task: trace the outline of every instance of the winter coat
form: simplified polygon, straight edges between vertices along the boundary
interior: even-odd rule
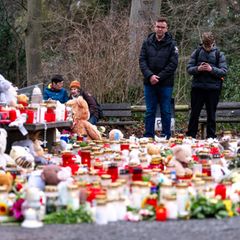
[[[155,33],[151,33],[144,41],[141,50],[139,59],[139,63],[141,71],[144,77],[144,84],[150,84],[150,78],[152,75],[156,75],[160,77],[158,84],[163,87],[168,86],[172,87],[174,84],[174,74],[176,70],[178,63],[178,50],[175,42],[172,38],[171,34],[167,32],[162,40],[158,41]]]
[[[197,49],[192,52],[189,62],[187,66],[187,72],[191,75],[193,76],[192,81],[192,88],[211,89],[221,89],[222,85],[223,78],[226,76],[227,72],[227,65],[226,60],[224,54],[217,49],[217,47],[213,47],[210,52],[208,52],[201,46]],[[212,68],[212,72],[205,72],[199,71],[197,70],[198,66],[203,62],[205,62],[210,64]]]
[[[44,90],[43,95],[43,99],[46,100],[50,99],[58,101],[62,103],[64,103],[68,101],[68,94],[66,90],[67,89],[62,88],[59,90],[55,90],[51,88],[51,84],[49,84]]]

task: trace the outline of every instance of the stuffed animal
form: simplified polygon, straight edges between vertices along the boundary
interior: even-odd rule
[[[12,189],[13,179],[12,175],[9,173],[0,173],[0,186],[6,186],[8,192]]]
[[[159,155],[160,153],[160,147],[157,145],[152,143],[148,143],[146,147],[147,149],[147,153],[150,155]]]
[[[17,102],[17,91],[15,87],[13,87],[12,83],[7,80],[0,74],[0,102],[3,103],[4,103],[10,106],[16,106]]]
[[[5,169],[8,164],[13,165],[14,163],[13,159],[8,155],[5,153],[7,142],[7,133],[5,129],[1,128],[0,129],[0,143],[1,141],[0,148],[0,169],[5,170]]]
[[[33,169],[35,164],[34,163],[34,158],[32,154],[30,153],[29,148],[20,146],[12,146],[10,153],[11,158],[14,160],[18,168],[26,170],[31,170]]]
[[[71,168],[67,167],[61,167],[57,165],[49,165],[44,167],[42,173],[41,172],[41,177],[44,181],[46,185],[57,185],[62,181],[66,181],[67,179],[71,178]]]
[[[73,117],[73,121],[74,121],[72,130],[75,134],[76,133],[81,136],[83,135],[87,135],[89,139],[95,140],[99,140],[101,139],[101,135],[96,126],[87,121],[88,120],[90,115],[88,105],[86,101],[84,100],[82,96],[79,96],[79,97],[68,101],[66,104],[67,106],[71,106],[72,107]]]
[[[40,141],[37,139],[33,141],[30,139],[25,139],[27,140],[22,140],[13,142],[12,146],[19,146],[27,148],[29,152],[33,157],[36,164],[40,164],[44,165],[48,164],[48,160],[44,157],[44,151],[40,144]]]
[[[29,102],[29,98],[24,94],[21,94],[17,95],[17,103],[19,104],[19,108],[23,108],[28,106]]]
[[[192,158],[192,153],[191,146],[186,144],[184,146],[184,144],[182,145],[177,145],[172,148],[173,154],[174,157],[169,159],[170,160],[167,165],[169,167],[174,167],[176,171],[176,175],[180,177],[188,176],[192,175],[192,171],[189,167],[189,164]]]
[[[118,140],[123,139],[124,135],[123,134],[120,130],[116,129],[112,129],[109,133],[109,140],[113,141],[114,140]]]

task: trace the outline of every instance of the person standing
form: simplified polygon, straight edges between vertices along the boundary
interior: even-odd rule
[[[197,134],[198,130],[198,125],[200,113],[205,103],[207,118],[207,138],[216,138],[216,111],[222,87],[223,80],[227,73],[227,65],[226,60],[224,55],[215,45],[215,39],[212,32],[204,32],[202,35],[202,44],[196,49],[192,52],[187,68],[187,72],[193,76],[192,82],[191,95],[191,110],[188,128],[186,135],[195,138]]]
[[[160,105],[160,110],[162,125],[162,130],[161,135],[169,139],[171,135],[171,103],[174,81],[174,74],[177,68],[178,62],[178,50],[176,46],[176,42],[173,40],[172,36],[168,31],[168,24],[166,18],[161,17],[155,21],[154,28],[154,32],[148,35],[148,36],[144,41],[142,45],[139,60],[140,69],[144,77],[144,94],[146,106],[145,121],[145,130],[144,137],[149,137],[154,138],[155,132],[155,120],[158,102]]]
[[[91,124],[96,125],[100,117],[99,114],[99,107],[96,100],[91,94],[87,92],[82,89],[79,81],[75,80],[70,83],[70,94],[69,99],[77,98],[78,96],[82,96],[83,98],[87,103],[89,108],[90,116],[89,120],[88,120]]]
[[[61,103],[66,103],[68,100],[68,94],[65,88],[63,88],[63,85],[64,79],[62,75],[55,75],[51,78],[51,82],[44,90],[43,95],[43,99],[45,100],[49,100],[49,99],[58,101]]]

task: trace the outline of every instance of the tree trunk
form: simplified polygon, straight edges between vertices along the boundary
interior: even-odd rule
[[[110,12],[110,16],[113,18],[118,11],[119,9],[118,10],[119,4],[119,0],[111,0]]]
[[[42,81],[41,59],[41,41],[40,37],[41,33],[41,25],[40,21],[41,13],[41,0],[28,0],[28,13],[27,28],[25,33],[26,35],[25,44],[26,52],[27,74],[27,85],[30,85],[38,83]]]
[[[140,80],[138,74],[137,76],[138,68],[138,62],[136,62],[136,58],[138,60],[139,51],[143,40],[146,35],[150,32],[152,28],[152,24],[155,18],[159,15],[160,15],[161,5],[162,0],[132,0],[130,16],[129,25],[129,39],[130,43],[129,48],[129,62],[133,64],[131,74],[130,72],[129,80],[129,84],[133,84]]]

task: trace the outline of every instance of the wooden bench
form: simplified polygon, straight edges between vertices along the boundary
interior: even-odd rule
[[[45,133],[47,142],[45,148],[46,146],[50,152],[53,144],[56,140],[56,129],[60,130],[65,129],[70,129],[72,125],[72,122],[66,121],[61,121],[59,122],[51,122],[44,124],[45,123],[28,124],[24,124],[24,126],[29,133],[32,133],[40,131],[42,137],[44,138]],[[24,137],[17,127],[9,127],[8,125],[4,124],[0,124],[0,127],[4,128],[8,133],[7,142],[6,152],[8,153],[10,150],[13,142],[15,141],[22,140],[27,138],[27,135],[25,136]]]
[[[216,113],[216,122],[219,123],[240,123],[240,102],[219,102]],[[206,110],[204,109],[203,109],[200,114],[199,123],[200,123],[201,135],[202,138],[205,138],[206,134],[207,118]]]
[[[137,121],[133,121],[132,119],[132,115],[131,104],[129,103],[103,103],[105,104],[100,104],[101,107],[103,112],[103,118],[101,119],[97,122],[97,126],[102,126],[106,125],[111,126],[118,126],[133,125],[137,123]]]

